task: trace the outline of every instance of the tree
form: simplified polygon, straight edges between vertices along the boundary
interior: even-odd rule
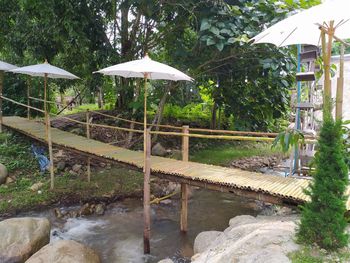
[[[304,243],[311,244],[315,243],[321,247],[330,250],[336,249],[346,246],[348,241],[348,235],[345,231],[347,224],[346,220],[344,216],[346,212],[345,197],[345,191],[348,184],[348,171],[344,156],[344,149],[340,122],[334,122],[331,116],[327,116],[322,126],[318,143],[318,150],[315,157],[315,161],[316,169],[311,186],[306,192],[310,197],[310,202],[306,203],[302,208],[301,220],[297,236],[299,241]]]

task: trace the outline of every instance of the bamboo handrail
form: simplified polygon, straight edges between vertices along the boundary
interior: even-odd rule
[[[192,134],[188,134],[173,132],[152,131],[149,133],[154,134],[164,135],[173,136],[185,136],[197,138],[216,139],[234,140],[251,141],[259,141],[272,142],[276,139],[275,138],[263,137],[257,137],[237,136],[217,135]],[[316,143],[316,140],[307,139],[306,138],[305,143]]]
[[[9,101],[15,104],[17,104],[21,106],[35,110],[42,113],[45,113],[45,111],[31,106],[29,105],[24,104],[16,101],[12,99],[6,97],[2,95],[0,97],[5,100]]]
[[[91,110],[89,111],[99,115],[111,118],[118,120],[121,120],[130,123],[132,123],[140,125],[145,125],[142,122],[134,121],[119,117],[110,115],[108,114],[103,113]],[[181,130],[182,128],[183,127],[168,125],[163,125],[151,124],[147,124],[147,126],[151,126],[167,128],[177,129]]]
[[[273,142],[276,138],[266,137],[239,136],[217,135],[211,135],[188,133],[174,132],[154,131],[150,131],[150,134],[154,134],[170,136],[182,136],[180,137],[186,136],[195,138],[216,139],[232,140],[249,141],[256,141]],[[90,123],[89,125],[97,127],[112,129],[125,131],[130,132],[141,133],[145,132],[142,130],[138,130],[127,128],[98,124]],[[44,113],[45,111],[36,108],[16,101],[8,98],[1,95],[0,97],[3,99],[19,105],[28,108]],[[233,131],[217,130],[220,132],[226,132],[229,134],[248,134],[253,135],[268,134],[272,137],[272,133],[245,132]],[[67,119],[71,121],[85,126],[86,122],[79,121],[65,116],[59,116],[59,118]],[[189,128],[189,130],[195,131],[212,132],[216,132],[216,130],[211,130],[196,128]],[[306,137],[305,143],[316,143],[316,140],[311,138]],[[89,112],[94,112],[102,115],[106,115],[109,117],[120,118],[113,116],[93,111]],[[57,114],[50,114],[57,117]]]
[[[45,101],[45,100],[42,99],[29,96],[28,98],[34,100],[42,102],[46,102]],[[58,102],[50,101],[46,101],[48,103],[61,105],[62,106],[66,106],[63,104]]]

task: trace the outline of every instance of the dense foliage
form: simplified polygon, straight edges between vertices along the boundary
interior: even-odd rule
[[[319,0],[307,1],[289,0],[284,2],[275,0],[217,0],[213,1],[181,0],[110,0],[106,1],[94,0],[75,1],[53,0],[31,0],[23,1],[1,0],[0,5],[0,59],[20,65],[34,64],[48,59],[51,63],[64,68],[81,77],[81,81],[56,81],[57,92],[72,88],[83,93],[85,102],[94,102],[97,92],[105,93],[105,99],[114,104],[120,110],[136,118],[141,117],[142,93],[140,81],[103,77],[92,72],[105,66],[142,57],[147,52],[155,59],[169,64],[188,73],[197,80],[194,84],[159,82],[153,82],[153,90],[150,95],[150,104],[156,111],[165,100],[182,108],[190,101],[199,104],[203,103],[203,91],[209,98],[207,102],[210,109],[211,127],[218,127],[220,114],[235,121],[231,128],[253,130],[278,130],[282,120],[287,118],[289,99],[289,90],[294,84],[293,76],[295,51],[292,47],[281,49],[268,45],[251,45],[248,40],[268,26],[283,18],[290,12],[300,8],[308,8]],[[25,84],[16,78],[6,82],[5,95],[14,98],[25,98]],[[38,79],[33,79],[33,95],[38,96],[42,95],[41,84]],[[7,106],[4,113],[11,113],[14,107]]]
[[[344,160],[344,146],[342,136],[341,126],[339,122],[334,122],[329,116],[324,122],[321,130],[318,145],[318,150],[315,159],[316,169],[311,187],[306,193],[310,196],[311,202],[305,204],[303,208],[298,236],[299,241],[310,244],[315,243],[321,247],[330,250],[347,246],[348,236],[345,231],[347,224],[344,216],[346,211],[345,200],[345,192],[348,182],[348,171],[347,166]]]

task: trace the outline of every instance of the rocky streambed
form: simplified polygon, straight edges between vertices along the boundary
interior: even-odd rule
[[[219,256],[219,252],[227,249],[228,256],[232,254],[230,248],[233,237],[237,237],[238,242],[235,246],[241,254],[233,254],[239,258],[252,252],[248,248],[250,243],[261,236],[261,240],[255,243],[255,251],[259,250],[258,243],[262,244],[266,249],[273,245],[279,246],[284,239],[272,239],[270,243],[261,242],[267,239],[270,230],[275,229],[276,236],[286,236],[292,228],[291,222],[287,231],[273,227],[277,222],[261,216],[255,219],[257,215],[265,214],[290,213],[288,209],[277,209],[273,206],[267,206],[228,194],[201,190],[195,190],[189,202],[189,231],[185,236],[179,232],[179,218],[180,204],[177,198],[152,206],[151,247],[152,254],[145,257],[142,250],[143,211],[141,200],[129,199],[104,207],[104,213],[98,214],[99,208],[95,205],[76,207],[60,207],[40,212],[29,212],[19,215],[34,223],[25,224],[18,221],[12,229],[8,227],[9,221],[3,220],[0,225],[8,225],[0,229],[0,262],[44,262],[113,262],[130,263],[156,262],[167,257],[168,262],[191,262],[191,257],[194,262],[223,262]],[[11,251],[24,251],[23,256],[11,261],[1,261],[8,256],[9,247],[15,248]],[[219,261],[202,261],[209,255],[216,255]],[[42,261],[48,254],[52,256],[52,261]],[[227,248],[221,250],[219,244],[227,244]],[[225,230],[228,221],[231,227]],[[20,218],[14,218],[9,220],[25,220]],[[95,213],[84,213],[88,210]],[[255,262],[253,261],[239,261],[243,262]],[[239,215],[251,215],[241,217]],[[42,238],[36,238],[40,234]],[[56,259],[65,261],[53,261]]]

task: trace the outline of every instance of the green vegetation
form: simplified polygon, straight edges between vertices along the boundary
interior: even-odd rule
[[[271,150],[271,145],[266,143],[240,142],[238,143],[228,143],[224,144],[222,143],[214,145],[214,143],[205,149],[197,150],[191,154],[190,159],[192,161],[210,164],[216,165],[227,166],[229,165],[231,161],[242,158],[257,156],[283,155],[280,149],[276,148]]]
[[[344,147],[340,122],[335,122],[331,117],[327,117],[324,121],[320,134],[318,146],[318,151],[315,157],[315,163],[316,169],[311,187],[305,192],[311,197],[311,202],[305,204],[302,209],[301,221],[297,235],[299,242],[310,244],[314,243],[323,248],[330,250],[341,248],[347,245],[348,239],[348,235],[345,231],[347,224],[346,220],[344,216],[346,212],[345,198],[345,192],[348,182],[348,171],[347,166],[344,160]]]
[[[60,174],[56,173],[54,190],[49,190],[49,174],[40,175],[37,162],[30,152],[30,144],[21,137],[16,135],[6,134],[1,134],[0,139],[0,162],[9,168],[9,175],[15,178],[14,182],[0,186],[0,214],[12,213],[18,211],[33,209],[42,206],[47,206],[58,202],[75,203],[97,199],[104,199],[127,196],[138,196],[142,191],[143,178],[141,173],[121,167],[112,167],[113,170],[106,169],[100,172],[97,171],[92,173],[91,182],[88,183],[85,175],[78,176],[67,173]],[[31,185],[39,182],[44,183],[39,192],[30,190]]]
[[[325,251],[318,248],[312,247],[304,247],[299,250],[288,255],[292,262],[293,263],[329,263],[338,262],[345,263],[350,261],[350,251],[346,250],[328,253]]]

